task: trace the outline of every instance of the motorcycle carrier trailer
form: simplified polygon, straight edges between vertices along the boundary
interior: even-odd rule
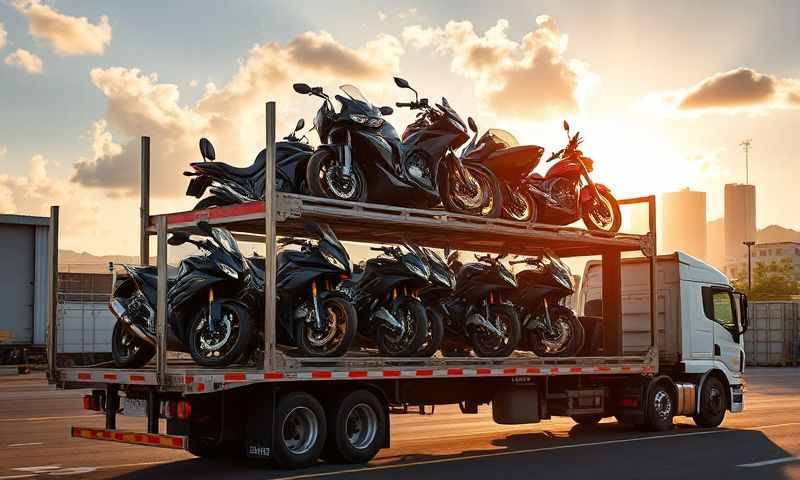
[[[149,264],[149,236],[156,236],[158,278],[156,320],[157,339],[155,365],[130,370],[99,366],[63,366],[58,362],[56,313],[57,269],[52,268],[48,305],[48,379],[62,389],[93,389],[83,400],[86,409],[105,413],[105,428],[72,427],[72,437],[188,450],[199,456],[223,455],[273,459],[281,467],[296,468],[316,462],[288,446],[284,431],[288,424],[317,420],[315,442],[336,442],[354,412],[360,411],[360,421],[372,427],[369,445],[360,450],[339,449],[339,461],[367,461],[389,443],[389,414],[418,406],[421,414],[431,405],[458,404],[464,414],[477,413],[478,404],[491,404],[497,423],[533,423],[557,414],[582,418],[615,414],[639,424],[646,417],[645,398],[656,383],[683,392],[669,377],[661,376],[656,340],[655,255],[656,236],[654,196],[620,200],[621,205],[646,204],[649,212],[649,232],[642,234],[610,234],[577,228],[473,217],[447,212],[343,201],[275,192],[275,168],[266,168],[264,201],[210,208],[206,210],[151,215],[149,207],[150,139],[142,136],[141,157],[140,263]],[[276,345],[275,308],[276,235],[305,236],[304,222],[328,223],[341,241],[393,243],[406,239],[425,246],[484,252],[505,252],[535,255],[547,247],[562,257],[599,255],[603,259],[602,337],[586,357],[542,358],[520,351],[506,358],[446,357],[418,358],[381,357],[355,352],[336,358],[297,358],[286,354]],[[202,220],[228,228],[239,240],[265,243],[265,313],[263,354],[253,365],[206,369],[184,359],[168,358],[166,345],[167,235],[175,230],[197,233],[196,223]],[[622,252],[641,252],[650,262],[650,347],[634,354],[623,354],[621,271]],[[275,166],[275,103],[266,103],[266,166]],[[135,406],[146,419],[145,433],[117,429],[117,414],[131,414]],[[57,265],[59,209],[52,206],[49,245],[50,265]],[[689,413],[684,401],[677,414]],[[166,419],[166,430],[162,430],[160,419]]]

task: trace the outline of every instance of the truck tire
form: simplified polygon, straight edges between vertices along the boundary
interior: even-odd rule
[[[580,425],[586,426],[595,425],[601,421],[603,417],[601,414],[580,414],[571,416],[573,421]]]
[[[280,399],[276,408],[273,434],[274,458],[279,467],[287,469],[295,469],[310,466],[316,463],[322,453],[327,433],[327,425],[325,413],[319,401],[310,394],[303,392],[291,392]]]
[[[675,413],[676,403],[673,390],[664,382],[660,382],[652,385],[648,392],[646,402],[643,428],[650,431],[666,431],[673,428],[673,418]]]
[[[700,395],[699,409],[699,413],[693,416],[693,420],[698,427],[705,428],[711,428],[719,426],[722,422],[725,415],[727,404],[727,396],[725,388],[722,382],[716,376],[709,376],[703,384]]]
[[[387,418],[384,406],[374,394],[364,389],[351,392],[338,401],[328,420],[328,436],[325,447],[325,458],[331,462],[342,463],[366,463],[374,457],[386,442],[387,430],[386,426]]]

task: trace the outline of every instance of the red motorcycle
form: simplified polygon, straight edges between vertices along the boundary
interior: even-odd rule
[[[477,134],[462,152],[462,160],[477,160],[492,170],[504,184],[502,217],[525,222],[567,225],[581,219],[589,229],[615,233],[619,231],[621,224],[621,213],[618,203],[607,186],[593,182],[589,175],[593,168],[593,161],[578,149],[582,139],[579,132],[570,137],[568,122],[563,124],[568,137],[568,146],[554,154],[546,161],[560,160],[543,176],[533,171],[541,159],[543,148],[534,145],[520,146],[514,136],[504,130],[490,129],[479,140],[474,120],[469,118],[469,126]]]

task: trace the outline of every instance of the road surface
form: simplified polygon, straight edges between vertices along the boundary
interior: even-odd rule
[[[370,465],[348,466],[324,465],[296,472],[278,471],[260,461],[218,463],[195,458],[186,452],[68,438],[69,425],[103,427],[104,417],[82,411],[81,397],[85,391],[63,391],[47,386],[41,374],[0,377],[0,479],[111,478],[136,479],[191,478],[272,479],[398,479],[449,478],[461,480],[481,479],[625,479],[629,478],[700,479],[800,479],[800,368],[748,369],[745,413],[728,416],[720,429],[696,429],[688,418],[678,417],[675,430],[659,434],[635,432],[608,419],[593,428],[578,427],[569,419],[559,419],[526,426],[504,426],[493,424],[489,407],[482,406],[478,415],[462,416],[456,408],[439,407],[433,416],[403,415],[392,416],[392,447],[383,451]],[[118,427],[144,431],[144,419],[119,417]]]

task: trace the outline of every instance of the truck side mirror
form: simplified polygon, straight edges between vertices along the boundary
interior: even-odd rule
[[[740,292],[734,292],[734,296],[737,298],[738,302],[739,324],[740,330],[740,334],[744,334],[748,330],[749,326],[748,307],[748,303],[747,298],[745,294]]]

